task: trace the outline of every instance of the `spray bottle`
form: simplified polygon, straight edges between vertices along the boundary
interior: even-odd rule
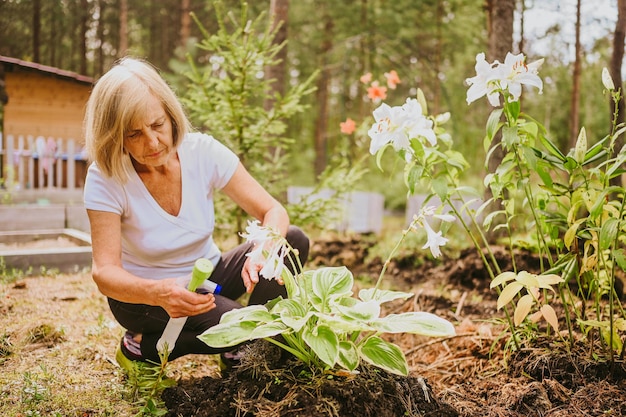
[[[214,267],[211,261],[205,258],[200,258],[195,262],[190,281],[187,287],[188,290],[195,292],[198,287],[205,289],[214,294],[219,294],[221,291],[221,286],[208,279],[213,271]],[[180,334],[186,322],[187,317],[181,317],[177,318],[170,318],[167,325],[164,330],[162,335],[157,343],[157,349],[160,354],[171,353]]]

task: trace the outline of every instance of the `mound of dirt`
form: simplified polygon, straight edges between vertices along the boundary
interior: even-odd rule
[[[178,385],[164,390],[162,398],[169,410],[168,417],[187,416],[205,417],[224,416],[259,416],[263,417],[290,416],[311,417],[324,415],[335,416],[389,417],[410,415],[448,417],[458,416],[457,412],[450,406],[436,397],[428,383],[422,378],[413,376],[403,377],[367,366],[363,367],[355,374],[342,374],[332,373],[312,374],[310,369],[299,361],[286,357],[283,350],[265,341],[258,341],[247,346],[241,364],[224,373],[221,378],[207,376],[195,381],[183,381]]]

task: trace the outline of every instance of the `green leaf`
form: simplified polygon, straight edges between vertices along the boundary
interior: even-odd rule
[[[419,184],[422,177],[425,168],[421,165],[417,165],[412,163],[406,165],[405,170],[405,183],[411,195],[415,193],[415,187]]]
[[[396,291],[384,290],[372,288],[368,288],[359,290],[359,298],[363,301],[377,300],[380,304],[400,299],[407,300],[415,295],[412,293]]]
[[[566,156],[565,159],[564,166],[567,170],[571,172],[577,168],[578,164],[576,161],[576,160],[569,156]]]
[[[320,311],[328,311],[330,300],[337,299],[346,296],[352,295],[353,279],[353,274],[344,266],[341,267],[326,267],[313,271],[311,278],[311,291],[312,289],[311,301],[315,303]]]
[[[553,142],[543,135],[541,135],[540,138],[541,142],[549,153],[564,162],[566,158],[565,156]]]
[[[342,341],[339,345],[339,354],[337,362],[341,366],[353,372],[358,366],[360,361],[359,358],[359,354],[356,346],[350,341]]]
[[[257,327],[258,323],[247,321],[241,321],[243,322],[236,323],[218,324],[208,329],[197,337],[209,346],[218,348],[234,346],[247,341],[253,340],[251,336]]]
[[[502,215],[506,216],[506,211],[502,210],[498,210],[492,212],[487,215],[483,221],[483,226],[488,230],[490,229],[492,224],[494,220],[498,215]]]
[[[432,337],[442,337],[451,336],[456,333],[453,325],[447,320],[431,313],[423,312],[409,312],[398,314],[391,314],[387,316],[371,322],[370,325],[381,332],[390,333],[409,333]]]
[[[250,340],[266,338],[275,336],[284,332],[287,330],[291,330],[283,323],[279,322],[273,322],[262,325],[258,325],[250,335]]]
[[[384,171],[382,167],[382,160],[385,150],[391,146],[393,146],[389,143],[383,146],[377,151],[376,156],[376,165],[382,173]]]
[[[313,316],[317,318],[317,324],[326,326],[332,328],[338,337],[343,337],[343,335],[356,332],[364,332],[375,331],[376,329],[366,322],[361,321],[339,314],[334,314],[312,313]]]
[[[528,122],[521,125],[520,126],[520,130],[524,132],[530,136],[534,138],[537,137],[539,130],[537,123],[533,122]]]
[[[585,157],[584,164],[587,164],[591,162],[596,159],[596,156],[600,154],[601,154],[603,150],[605,154],[607,152],[604,148],[604,146],[605,142],[609,139],[608,135],[593,145],[586,153]]]
[[[626,256],[623,249],[619,248],[621,249],[614,249],[612,252],[613,258],[617,264],[622,270],[622,271],[626,271]]]
[[[371,364],[394,374],[404,376],[408,375],[409,371],[405,356],[399,347],[380,338],[375,336],[367,339],[365,343],[359,347],[360,356],[366,361]]]
[[[353,305],[348,307],[346,306],[337,305],[337,309],[345,316],[352,319],[364,322],[368,322],[375,319],[379,318],[381,311],[380,305],[377,301],[374,300],[365,302],[360,301]]]
[[[448,194],[447,180],[446,178],[442,176],[442,177],[433,178],[432,182],[432,186],[433,190],[437,195],[440,199],[442,201],[443,201],[447,200]]]
[[[305,307],[295,300],[288,299],[286,300],[282,300],[275,305],[271,312],[278,315],[283,323],[289,327],[295,332],[299,332],[312,315],[306,311]]]
[[[414,158],[422,165],[425,161],[425,155],[426,153],[423,145],[421,141],[415,138],[410,140],[410,145],[414,152]]]
[[[600,231],[600,249],[605,250],[609,248],[615,241],[617,235],[620,222],[617,218],[610,218],[604,222]]]
[[[500,109],[494,109],[489,116],[486,126],[487,139],[490,145],[497,132],[502,125],[500,121],[503,109],[499,108]]]
[[[331,367],[335,365],[337,361],[339,353],[339,341],[334,331],[330,327],[324,326],[316,326],[302,333],[303,339],[309,347],[310,347],[320,360]]]
[[[576,237],[577,231],[579,227],[582,223],[586,221],[586,218],[581,218],[583,219],[579,219],[570,226],[564,235],[564,238],[563,238],[565,246],[569,249],[571,249],[572,244],[574,240]]]
[[[517,126],[504,126],[502,129],[502,141],[505,146],[505,148],[510,149],[512,145],[513,145],[519,142],[519,139]]]
[[[220,324],[235,323],[246,321],[269,322],[274,320],[274,317],[270,314],[265,306],[261,305],[252,305],[243,308],[231,310],[223,314],[220,320]]]

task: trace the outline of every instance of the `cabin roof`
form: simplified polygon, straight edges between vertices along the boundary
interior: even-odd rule
[[[22,60],[15,58],[0,55],[0,64],[5,64],[5,69],[7,64],[10,66],[15,66],[26,69],[40,72],[57,77],[74,81],[84,84],[93,84],[94,80],[92,77],[81,75],[77,73],[53,67]]]

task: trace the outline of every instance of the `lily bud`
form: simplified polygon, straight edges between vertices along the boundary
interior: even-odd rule
[[[611,76],[607,68],[605,66],[602,71],[602,82],[605,88],[609,90],[615,90],[615,86]]]
[[[587,142],[586,131],[584,127],[580,131],[575,146],[574,155],[574,159],[581,165],[584,161],[587,150]]]

